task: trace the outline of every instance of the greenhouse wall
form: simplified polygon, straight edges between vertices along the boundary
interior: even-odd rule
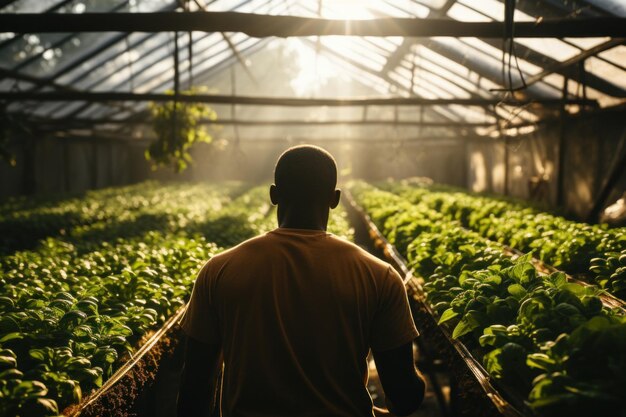
[[[591,209],[604,183],[614,169],[619,159],[626,151],[626,127],[624,123],[625,111],[576,117],[563,125],[556,122],[544,126],[530,134],[510,139],[508,145],[508,188],[504,185],[505,152],[504,143],[484,140],[474,141],[468,145],[468,188],[473,191],[506,194],[523,199],[537,201],[553,207],[557,207],[559,143],[562,135],[565,144],[564,167],[564,203],[565,212],[575,217],[585,218]],[[607,200],[607,205],[619,198],[626,188],[626,175],[622,174]],[[530,182],[531,178],[543,185],[533,191]]]
[[[132,140],[124,141],[87,137],[82,138],[45,138],[34,141],[30,147],[23,146],[13,151],[17,159],[15,168],[4,164],[0,168],[0,198],[17,195],[42,194],[46,195],[64,192],[77,193],[91,189],[132,183],[150,179],[167,181],[240,180],[258,182],[271,180],[274,165],[281,151],[300,142],[282,139],[274,140],[244,140],[237,147],[232,143],[221,149],[202,144],[198,145],[192,151],[194,161],[190,168],[177,174],[170,167],[153,170],[143,154],[149,143],[144,140]],[[330,151],[337,159],[341,179],[360,178],[374,181],[379,180],[417,176],[429,177],[438,182],[463,187],[466,183],[465,139],[436,138],[432,139],[420,139],[404,142],[322,140],[316,143]]]

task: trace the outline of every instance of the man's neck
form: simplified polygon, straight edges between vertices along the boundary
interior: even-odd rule
[[[278,211],[278,224],[280,228],[285,228],[313,230],[327,231],[328,215],[328,209],[324,210],[315,210],[292,207],[284,208],[279,206]]]
[[[286,220],[279,223],[279,227],[282,228],[296,229],[311,230],[317,230],[326,231],[328,225],[313,221],[309,222],[300,220],[296,221],[290,221]]]

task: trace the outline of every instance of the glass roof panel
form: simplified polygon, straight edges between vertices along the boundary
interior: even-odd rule
[[[562,62],[571,58],[579,54],[581,50],[558,39],[552,38],[516,38],[515,42],[525,46],[544,55]]]
[[[444,6],[447,0],[415,0],[416,2],[424,5],[430,8],[435,9],[439,9]]]
[[[472,0],[457,0],[457,3],[490,18],[489,20],[503,21],[504,17],[504,3],[497,0],[482,0],[478,1]],[[536,19],[516,8],[514,16],[515,22],[528,21],[533,21]],[[470,13],[462,7],[457,7],[457,11],[453,12],[460,15],[472,16],[476,19],[479,18],[475,15]],[[483,20],[474,20],[478,22]]]
[[[112,33],[80,33],[57,47],[46,49],[40,58],[21,68],[20,72],[34,76],[47,75],[53,73],[62,68],[66,65],[73,62],[78,57],[90,52],[95,51],[103,46],[119,35]]]
[[[28,59],[42,54],[56,43],[63,39],[71,35],[67,33],[56,33],[52,34],[28,34],[22,35],[16,38],[5,41],[11,43],[3,45],[0,49],[0,61],[3,67],[17,68],[21,64],[27,61]]]
[[[586,58],[585,65],[585,70],[598,76],[613,84],[618,86],[626,90],[626,71],[619,68],[595,57]]]
[[[380,71],[383,67],[386,61],[384,58],[379,55],[373,54],[364,54],[356,50],[355,46],[358,45],[352,38],[330,36],[321,38],[321,44],[330,49],[336,51],[345,56],[375,71]]]
[[[502,52],[501,50],[490,45],[484,41],[477,38],[459,38],[464,43],[471,46],[480,51],[500,61],[502,60]],[[524,73],[529,74],[533,74],[541,72],[542,68],[536,65],[532,64],[525,60],[518,57],[517,63],[519,63],[520,67]],[[509,62],[508,61],[509,54],[505,54],[505,61]]]
[[[597,7],[617,16],[626,17],[626,2],[623,0],[584,0]]]
[[[401,0],[399,1],[391,1],[377,2],[378,9],[377,14],[381,14],[390,16],[405,17],[411,17],[426,18],[430,12],[429,8],[411,0]]]
[[[463,4],[457,2],[448,10],[447,15],[453,19],[458,21],[477,22],[487,22],[493,20],[483,14],[463,5]]]
[[[143,61],[148,56],[156,51],[164,49],[164,45],[172,37],[165,33],[160,33],[149,35],[132,33],[127,39],[121,40],[101,54],[91,60],[82,63],[78,67],[59,77],[58,81],[64,83],[69,83],[77,88],[84,89],[92,88],[98,82],[108,75],[113,74],[117,69],[131,65],[136,70],[142,67]]]
[[[614,64],[622,67],[626,67],[626,45],[620,45],[600,53],[599,56],[609,61]]]
[[[291,90],[273,89],[272,68],[258,64],[260,57],[266,54],[271,40],[250,38],[240,33],[227,34],[242,57],[236,57],[221,34],[193,33],[193,75],[196,84],[205,84],[225,95],[231,92],[229,67],[237,74],[237,94],[324,96],[376,94],[406,97],[414,94],[429,98],[500,97],[502,93],[489,90],[502,87],[502,53],[497,43],[471,38],[446,38],[416,39],[413,47],[407,49],[403,38],[321,37],[318,50],[318,37],[291,40],[303,50],[296,53],[298,63],[290,79]],[[173,45],[170,34],[133,33],[126,37],[119,34],[61,34],[20,35],[0,34],[0,61],[31,76],[47,78],[61,73],[55,81],[84,91],[117,91],[160,92],[173,86]],[[451,2],[444,0],[351,0],[316,1],[295,0],[287,2],[276,0],[203,0],[209,10],[316,16],[321,3],[321,16],[329,18],[426,17]],[[16,0],[0,12],[43,12],[52,8],[61,13],[81,13],[91,11],[106,11],[117,5],[120,11],[146,12],[176,7],[176,0]],[[605,42],[610,38],[516,39],[516,43],[534,51],[525,59],[517,59],[524,78],[543,72],[551,60],[564,61]],[[38,114],[93,116],[109,115],[122,118],[130,112],[114,103],[42,103],[14,103]],[[619,46],[587,60],[586,69],[592,74],[626,90],[626,46]],[[463,21],[502,21],[505,3],[500,0],[457,0],[446,13],[448,17]],[[492,118],[483,108],[469,108],[454,105],[429,107],[425,114],[438,120],[463,120],[482,121]],[[559,97],[563,76],[552,74],[528,88],[528,97]],[[586,0],[595,14],[602,15],[602,10],[624,16],[625,3],[621,0]],[[180,34],[180,85],[186,89],[189,73],[187,35]],[[542,2],[527,2],[515,15],[515,21],[534,21],[540,14]],[[588,98],[596,98],[604,105],[621,101],[588,86],[586,90]],[[0,80],[0,91],[8,91],[16,85],[23,90],[34,88],[31,84],[8,79]],[[550,16],[557,16],[560,8],[564,17],[571,12],[571,6],[550,0]],[[538,116],[537,108],[527,108],[520,114],[526,121]],[[568,91],[574,96],[581,96],[583,87],[571,80]],[[109,47],[87,60],[80,59],[103,46]],[[514,87],[522,84],[515,67],[512,71]],[[126,104],[140,112],[147,107],[145,103]],[[256,108],[247,107],[251,114],[267,114]],[[397,59],[396,49],[401,46],[402,56]],[[250,78],[261,80],[256,88]],[[394,66],[392,70],[381,74],[382,69]],[[511,109],[498,109],[503,116]],[[241,59],[248,70],[242,70]],[[192,11],[200,8],[192,3]],[[238,106],[239,113],[246,107]],[[593,86],[603,89],[601,83]]]
[[[611,39],[608,37],[598,37],[594,38],[564,38],[564,40],[580,48],[585,50],[590,49],[598,45],[606,42]]]

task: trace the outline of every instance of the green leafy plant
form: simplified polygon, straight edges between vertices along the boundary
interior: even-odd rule
[[[524,252],[531,252],[539,259],[559,269],[571,274],[584,275],[587,280],[600,286],[617,297],[626,298],[626,260],[620,261],[620,256],[626,253],[626,228],[607,229],[600,226],[574,222],[538,209],[520,202],[471,194],[452,187],[433,185],[405,181],[384,183],[384,188],[413,203],[419,203],[438,212],[446,219],[458,221],[462,226],[475,231],[486,238],[508,245]]]
[[[217,113],[204,103],[199,103],[175,101],[169,101],[162,103],[151,103],[150,107],[153,123],[153,128],[158,139],[151,144],[145,153],[146,159],[153,162],[153,167],[172,165],[177,173],[185,170],[192,161],[190,149],[195,143],[211,143],[213,139],[202,122],[206,120],[216,121]],[[180,92],[185,96],[197,94],[201,90],[194,89]],[[173,95],[174,91],[166,91],[167,94]]]
[[[55,235],[43,238],[30,250],[14,251],[0,258],[0,416],[55,416],[69,405],[79,403],[83,397],[102,385],[136,349],[144,336],[161,325],[188,300],[197,271],[211,257],[223,249],[276,227],[275,210],[269,203],[268,186],[249,188],[239,183],[205,184],[162,184],[149,182],[131,186],[91,191],[81,198],[73,197],[47,201],[11,200],[0,206],[0,230],[14,230],[15,224],[31,224],[30,232],[37,236]],[[347,237],[352,235],[344,210],[332,212],[330,230]]]
[[[561,416],[565,409],[568,416],[587,416],[595,410],[603,410],[601,414],[617,414],[626,412],[626,404],[620,394],[626,390],[623,367],[626,362],[626,332],[624,311],[618,309],[612,310],[602,305],[600,288],[569,282],[562,271],[542,276],[532,263],[531,252],[516,259],[504,255],[502,245],[461,226],[474,214],[464,210],[459,217],[446,215],[445,206],[452,207],[454,203],[446,199],[437,199],[438,204],[430,204],[423,199],[406,199],[363,183],[355,183],[348,188],[393,245],[397,243],[414,274],[424,280],[423,288],[428,301],[443,326],[480,356],[487,371],[494,377],[528,398],[528,404],[542,416]],[[594,261],[605,275],[612,270],[619,271],[621,260],[620,256],[612,255],[608,258]],[[423,196],[429,192],[421,189],[417,192]]]

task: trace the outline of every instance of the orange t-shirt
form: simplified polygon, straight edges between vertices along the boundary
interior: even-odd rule
[[[221,343],[224,356],[224,370],[222,394],[222,412],[224,416],[373,416],[372,401],[366,388],[368,372],[366,359],[369,350],[382,351],[398,347],[417,337],[402,279],[392,267],[353,244],[322,231],[280,228],[249,240],[212,258],[200,271],[194,287],[189,307],[182,324],[184,330],[190,337],[206,343]]]

